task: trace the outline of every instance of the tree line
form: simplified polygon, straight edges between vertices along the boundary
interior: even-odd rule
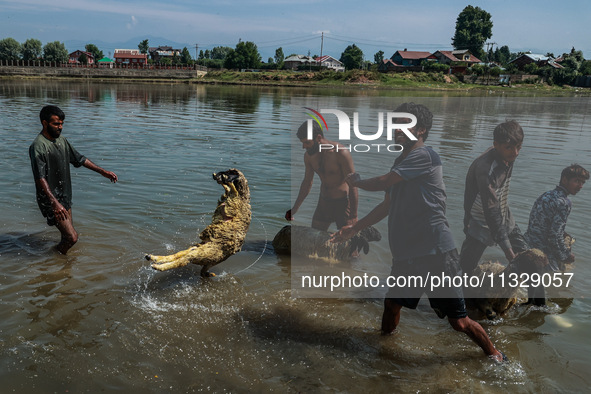
[[[64,63],[68,61],[69,54],[63,42],[56,41],[47,43],[43,46],[40,40],[36,39],[28,39],[22,44],[12,38],[0,39],[0,60],[9,60],[42,61]],[[95,44],[87,44],[85,47],[86,52],[91,53],[96,60],[98,60],[104,57],[103,53]],[[79,58],[79,62],[87,63],[87,56],[83,53]]]
[[[68,53],[64,44],[58,41],[50,42],[43,46],[40,40],[34,39],[28,39],[22,44],[12,38],[6,38],[1,40],[0,41],[0,60],[43,60],[51,62],[66,62],[68,59]]]
[[[574,48],[560,56],[562,69],[547,64],[543,65],[532,63],[519,70],[511,61],[522,55],[523,52],[512,53],[507,45],[498,46],[494,49],[492,43],[486,43],[492,36],[493,23],[491,15],[483,9],[469,5],[464,8],[457,17],[454,35],[451,39],[453,49],[467,49],[484,63],[473,65],[467,72],[479,75],[494,75],[502,72],[508,74],[520,72],[542,76],[548,83],[565,84],[572,84],[578,75],[591,75],[591,61],[583,59],[583,52]],[[200,51],[195,61],[185,46],[179,55],[175,52],[171,58],[164,57],[158,61],[164,64],[197,64],[212,68],[241,69],[283,69],[285,57],[282,47],[277,48],[274,57],[268,57],[267,62],[263,62],[255,42],[239,40],[235,48],[220,46]],[[55,62],[68,62],[68,53],[64,44],[58,41],[51,42],[43,46],[39,40],[29,39],[21,44],[12,38],[0,39],[0,60],[43,60]],[[363,51],[355,44],[350,44],[341,54],[339,59],[346,69],[364,69],[376,71],[384,59],[384,51],[380,50],[373,55],[373,62],[365,59]],[[426,61],[422,65],[426,72],[448,72],[450,66]],[[87,44],[84,48],[98,60],[103,57],[103,53],[93,44]],[[139,43],[138,48],[141,53],[147,54],[149,50],[149,43],[147,39]],[[78,61],[86,62],[85,55],[81,55]],[[548,57],[555,58],[554,54],[546,53]]]

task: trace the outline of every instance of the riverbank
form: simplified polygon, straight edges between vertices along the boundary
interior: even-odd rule
[[[383,73],[359,70],[353,70],[342,73],[331,71],[270,71],[241,72],[235,71],[210,71],[173,69],[168,70],[86,68],[38,67],[18,67],[2,66],[0,70],[0,79],[67,79],[103,82],[164,83],[181,83],[235,85],[290,87],[332,88],[386,90],[437,90],[471,92],[480,92],[508,94],[531,94],[568,96],[575,95],[591,96],[591,89],[566,86],[551,86],[541,83],[514,83],[510,85],[495,85],[495,80],[491,77],[489,84],[473,83],[474,78],[466,76],[461,80],[455,76],[441,73],[410,72],[402,73]]]
[[[277,71],[257,72],[210,71],[197,81],[203,83],[249,85],[300,87],[305,86],[324,88],[357,88],[381,90],[432,90],[504,92],[512,94],[527,93],[558,95],[591,95],[591,89],[580,88],[567,86],[551,86],[541,83],[514,83],[510,85],[495,85],[495,78],[491,77],[488,85],[479,83],[471,83],[477,79],[465,75],[463,82],[455,76],[441,73],[412,72],[398,73],[383,73],[359,70],[353,70],[342,73],[330,71],[310,72]],[[479,78],[480,83],[483,79]]]
[[[207,73],[199,69],[178,68],[162,69],[117,68],[87,67],[47,67],[41,66],[4,66],[0,67],[0,77],[21,79],[26,78],[43,78],[47,79],[62,78],[98,80],[104,81],[111,80],[149,80],[184,81],[201,78]]]

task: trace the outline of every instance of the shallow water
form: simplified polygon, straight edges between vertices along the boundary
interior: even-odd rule
[[[561,169],[573,161],[589,168],[591,141],[588,98],[508,97],[481,97],[432,93],[416,99],[416,93],[179,85],[141,85],[35,81],[0,81],[0,118],[3,124],[0,169],[0,264],[0,378],[5,392],[122,391],[130,392],[257,391],[301,391],[378,392],[415,391],[530,392],[579,391],[591,385],[587,371],[591,361],[589,339],[591,303],[584,296],[591,287],[589,257],[591,250],[588,226],[591,194],[585,189],[573,199],[573,210],[566,230],[577,238],[574,297],[551,299],[547,308],[515,308],[499,322],[480,321],[499,348],[512,360],[502,367],[491,364],[468,338],[456,333],[422,301],[417,311],[404,311],[400,328],[394,336],[380,337],[381,300],[291,298],[291,259],[274,255],[269,241],[285,223],[283,218],[300,179],[290,180],[291,156],[303,154],[291,130],[290,115],[301,101],[365,113],[410,99],[427,104],[436,116],[428,142],[442,155],[448,198],[448,216],[457,244],[461,244],[463,181],[470,162],[489,146],[493,127],[506,118],[518,119],[527,133],[523,149],[515,166],[509,201],[521,229],[525,229],[530,207],[539,194],[554,187]],[[50,251],[60,237],[56,229],[47,227],[37,208],[27,149],[39,130],[38,111],[46,103],[58,104],[67,114],[64,134],[83,155],[120,176],[117,185],[86,169],[73,169],[74,221],[81,238],[67,257]],[[251,187],[253,219],[244,250],[211,270],[219,275],[211,280],[201,280],[198,266],[163,273],[153,271],[143,257],[146,252],[163,253],[187,248],[208,223],[222,189],[211,178],[211,173],[233,167],[243,170]],[[386,237],[357,262],[358,269],[377,266],[388,270],[389,252]],[[357,170],[365,175],[386,172],[395,156],[376,155],[369,160],[356,155]],[[308,224],[316,202],[316,188],[297,215],[297,224]],[[380,194],[361,193],[359,214],[366,214],[381,198]],[[499,248],[488,248],[485,259],[503,259]],[[377,226],[386,235],[385,221]]]

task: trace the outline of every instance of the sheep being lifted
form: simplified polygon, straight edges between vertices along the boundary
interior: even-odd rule
[[[240,251],[245,239],[251,220],[250,193],[247,180],[238,169],[230,169],[226,171],[213,174],[213,179],[223,186],[224,192],[220,198],[210,224],[199,235],[201,242],[187,249],[171,255],[159,256],[150,254],[146,255],[146,259],[152,262],[152,268],[162,271],[185,266],[191,263],[203,266],[201,270],[201,277],[216,276],[209,272],[210,268],[222,262],[234,254]]]

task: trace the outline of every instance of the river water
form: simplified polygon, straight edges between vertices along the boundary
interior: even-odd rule
[[[366,114],[410,100],[426,104],[436,116],[428,142],[442,155],[448,199],[448,217],[458,246],[462,240],[462,204],[464,179],[469,163],[490,145],[493,126],[508,118],[519,120],[527,136],[514,169],[509,205],[524,231],[530,208],[539,194],[556,186],[561,169],[575,161],[590,169],[591,134],[590,99],[582,97],[506,96],[492,94],[392,92],[360,89],[335,90],[167,84],[111,84],[55,81],[5,81],[0,81],[1,158],[0,167],[0,379],[3,392],[244,392],[248,391],[341,392],[505,392],[576,392],[590,388],[591,345],[590,341],[591,235],[591,193],[586,189],[572,198],[573,208],[566,230],[576,238],[573,297],[550,299],[546,308],[514,307],[507,316],[494,322],[480,321],[496,345],[512,360],[501,366],[492,364],[468,338],[455,332],[422,301],[416,311],[404,310],[397,334],[385,337],[378,335],[383,302],[377,298],[293,298],[289,258],[275,256],[269,241],[285,223],[283,217],[297,191],[301,162],[302,150],[293,133],[292,115],[304,103]],[[74,195],[73,218],[81,239],[66,257],[51,251],[59,239],[58,230],[47,227],[36,205],[27,148],[41,129],[38,118],[39,108],[48,103],[59,105],[67,115],[63,134],[83,154],[120,177],[117,185],[84,168],[72,170]],[[163,254],[187,248],[209,222],[222,189],[211,178],[211,173],[234,167],[244,171],[251,189],[253,219],[243,251],[212,269],[219,276],[208,280],[200,279],[198,266],[161,273],[152,270],[142,256],[148,252]],[[366,176],[384,174],[392,164],[396,154],[355,154],[357,170]],[[355,263],[388,268],[390,258],[386,236]],[[316,203],[318,181],[295,219],[297,224],[308,225]],[[382,197],[377,193],[360,192],[359,214],[366,214]],[[489,248],[484,259],[504,259],[499,248]],[[375,118],[361,121],[370,129]],[[376,227],[387,235],[384,221]]]

